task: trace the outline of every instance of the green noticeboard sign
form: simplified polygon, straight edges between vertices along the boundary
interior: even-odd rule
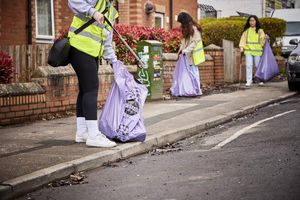
[[[145,69],[138,69],[138,70],[136,74],[136,79],[137,79],[148,88],[148,95],[147,100],[162,99],[163,97],[163,72],[162,43],[158,41],[152,40],[146,40],[138,43],[137,47],[137,51],[139,56],[145,65]]]

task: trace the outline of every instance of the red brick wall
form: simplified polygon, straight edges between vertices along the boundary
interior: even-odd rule
[[[214,83],[218,85],[224,83],[224,57],[223,50],[219,49],[221,50],[205,50],[205,53],[210,55],[214,60],[214,78],[215,82]]]
[[[200,77],[200,81],[201,87],[205,87],[210,85],[214,85],[215,82],[219,82],[223,80],[215,80],[214,60],[207,60],[207,61],[203,63],[198,66]],[[168,93],[169,90],[172,84],[173,79],[172,75],[175,68],[176,62],[177,61],[164,61],[164,69],[163,73],[164,83],[163,82],[164,93]]]
[[[172,84],[173,79],[172,76],[173,72],[175,68],[176,61],[164,61],[163,74],[163,91],[164,93],[168,93],[169,90]]]
[[[242,60],[241,59],[241,55],[238,50],[238,53],[235,53],[236,59],[236,65],[234,71],[235,69],[235,82],[239,82],[244,83],[246,82],[246,69],[245,56],[242,57]],[[284,58],[280,56],[276,56],[276,60],[279,68],[280,73],[285,73],[285,60]],[[255,74],[255,68],[253,65],[253,78]],[[239,77],[240,75],[241,72],[241,78]],[[241,71],[240,72],[240,67],[241,67]],[[241,65],[241,61],[242,61],[242,65]]]
[[[77,79],[75,73],[65,73],[59,74],[55,74],[44,77],[34,77],[32,80],[40,85],[45,90],[45,94],[25,94],[18,96],[0,96],[0,125],[13,124],[33,120],[44,118],[50,118],[55,115],[69,111],[74,111],[75,107],[78,90]],[[220,61],[215,62],[212,60],[207,60],[206,62],[198,66],[200,74],[200,78],[201,86],[203,87],[217,83],[218,84],[224,81],[224,77],[220,75],[221,70],[221,66],[216,66],[214,65]],[[99,72],[100,87],[99,89],[98,102],[99,106],[103,106],[108,95],[113,79],[113,73],[110,66],[101,66]],[[164,62],[164,84],[163,82],[164,93],[167,93],[172,83],[172,74],[175,68],[176,60],[168,60]],[[216,60],[222,58],[223,51],[218,50],[216,51],[211,51],[210,54],[215,56]],[[132,74],[137,69],[130,67],[128,69]],[[36,73],[40,75],[44,73]]]
[[[125,0],[124,3],[121,4],[120,2],[118,5],[118,10],[119,14],[118,23],[121,24],[125,25],[129,25],[130,19],[130,10],[129,1],[127,1]]]
[[[25,44],[27,41],[27,33],[26,29],[27,19],[27,1],[23,0],[1,0],[0,3],[0,44],[6,45],[9,44]]]
[[[133,25],[141,25],[143,23],[142,18],[143,11],[142,8],[142,0],[130,0],[130,4],[129,6],[130,12],[129,17],[130,23],[128,24]],[[120,19],[123,16],[119,16]]]
[[[0,0],[0,43],[13,45],[22,44],[27,44],[27,31],[26,27],[27,23],[27,0]],[[147,0],[125,0],[124,4],[118,3],[119,15],[119,24],[132,25],[154,26],[154,12],[150,15],[146,15],[144,11],[144,5]],[[69,8],[66,0],[55,0],[54,3],[55,36],[57,37],[60,31],[68,27],[72,20],[73,14]],[[179,26],[175,19],[175,15],[178,15],[182,11],[187,11],[195,20],[197,16],[197,0],[189,0],[188,5],[185,1],[179,0],[173,0],[173,27]],[[166,17],[170,17],[170,13],[169,0],[151,0],[154,4],[160,7],[164,6],[165,10],[165,27],[168,29],[171,25],[166,23]],[[31,15],[32,25],[32,44],[36,42],[35,34],[36,36],[36,31],[35,0],[31,0],[32,11]]]
[[[197,21],[197,0],[188,0],[188,4],[186,0],[173,0],[174,9],[173,11],[174,15],[178,15],[179,13],[185,11],[183,12],[188,12],[193,18],[193,19]],[[175,21],[175,19],[173,19],[173,27],[180,25]]]
[[[75,111],[78,92],[78,81],[75,72],[72,74],[64,75],[63,73],[58,75],[56,74],[50,76],[33,78],[32,80],[40,85],[45,90],[45,94],[25,94],[17,96],[0,96],[0,125],[16,124],[17,123],[35,120],[45,118],[50,118],[56,115],[64,114],[68,111]],[[99,75],[100,84],[98,96],[98,106],[103,106],[108,95],[113,79],[113,73],[110,66],[100,66]]]
[[[5,98],[1,97],[0,100],[0,105],[1,109],[0,114],[0,124],[3,125],[9,124],[13,124],[21,122],[29,121],[38,119],[40,115],[44,113],[45,115],[50,112],[50,108],[48,107],[45,101],[45,95],[43,94],[38,94],[34,95],[14,96],[13,96]]]
[[[0,97],[0,125],[14,124],[17,123],[45,118],[50,118],[53,116],[63,113],[67,111],[74,111],[75,109],[76,100],[78,91],[77,86],[77,76],[66,76],[63,75],[50,78],[47,77],[34,80],[41,85],[46,92],[43,94],[38,94],[14,96],[6,97]]]
[[[27,22],[27,0],[1,0],[0,3],[0,44],[5,45],[14,45],[27,44],[27,32],[26,28]],[[54,0],[54,11],[55,33],[56,37],[58,36],[60,31],[69,26],[72,20],[73,14],[68,6],[68,1],[64,0]],[[36,27],[35,4],[35,0],[31,0],[32,11],[31,15],[32,25],[32,43],[34,44],[36,41]]]
[[[149,15],[145,14],[144,7],[147,0],[131,0],[130,2],[125,0],[124,4],[123,2],[118,4],[119,12],[119,24],[130,25],[154,26],[154,13],[153,13]],[[179,0],[173,0],[173,27],[179,26],[175,19],[175,16],[179,14],[180,12],[184,11],[188,12],[195,20],[197,17],[197,0],[189,0],[189,1],[188,5],[185,1]],[[157,6],[155,7],[165,7],[164,11],[165,23],[164,27],[169,28],[170,24],[166,23],[166,17],[170,17],[170,1],[168,0],[152,0],[151,2]]]
[[[73,18],[73,14],[71,10],[69,9],[68,5],[68,1],[64,0],[56,0],[54,1],[54,5],[55,27],[55,34],[56,36],[60,35],[60,31],[65,30],[63,29],[68,29],[70,24],[71,24]]]
[[[214,85],[215,81],[214,72],[214,62],[215,61],[211,60],[203,63],[198,66],[200,75],[200,80],[201,86],[205,87],[210,85]]]

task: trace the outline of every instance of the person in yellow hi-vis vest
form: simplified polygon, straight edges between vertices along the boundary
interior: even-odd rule
[[[69,8],[73,11],[74,15],[72,22],[69,29],[68,35],[71,47],[69,58],[70,58],[70,62],[75,71],[78,78],[79,86],[79,92],[76,105],[77,125],[75,140],[75,142],[85,142],[87,146],[102,147],[111,147],[116,146],[116,143],[106,138],[98,129],[97,114],[97,102],[99,82],[98,77],[98,69],[99,65],[98,61],[102,57],[112,63],[118,61],[112,46],[112,36],[113,32],[112,28],[105,23],[103,13],[113,24],[118,15],[118,13],[113,5],[113,1],[109,0],[68,0]],[[96,21],[77,34],[73,33],[92,18]]]
[[[259,22],[257,16],[253,15],[248,18],[248,19],[244,27],[244,30],[240,40],[239,46],[241,52],[244,52],[246,59],[246,86],[250,87],[251,86],[253,81],[252,82],[253,71],[252,73],[253,65],[253,59],[254,61],[255,66],[257,69],[262,54],[263,52],[263,47],[265,43],[265,40],[266,36],[263,30],[261,27]],[[263,82],[259,83],[263,85]]]
[[[199,70],[197,66],[205,61],[205,57],[202,40],[201,35],[202,28],[201,27],[189,14],[185,12],[181,12],[178,16],[177,20],[181,25],[181,29],[183,37],[180,48],[178,53],[178,57],[181,53],[182,54],[186,55],[187,61],[191,68],[192,73],[194,74],[197,79],[197,83],[199,88],[200,96],[202,93],[200,87],[200,79]]]

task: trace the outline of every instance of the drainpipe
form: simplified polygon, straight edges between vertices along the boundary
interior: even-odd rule
[[[267,16],[265,15],[266,9],[266,1],[264,0],[262,0],[262,17],[263,17]]]
[[[174,28],[173,27],[173,0],[170,0],[170,29]]]
[[[27,23],[26,27],[27,31],[27,44],[32,44],[32,22],[31,15],[32,9],[31,0],[27,0]]]

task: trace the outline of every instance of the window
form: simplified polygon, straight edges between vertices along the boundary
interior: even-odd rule
[[[299,36],[300,34],[300,22],[287,22],[286,25],[286,30],[284,35],[287,36]]]
[[[155,27],[160,28],[164,28],[164,14],[160,13],[155,13]]]
[[[43,43],[47,43],[51,42],[54,38],[55,34],[54,29],[54,21],[53,4],[53,0],[36,0],[36,34],[37,42]]]

